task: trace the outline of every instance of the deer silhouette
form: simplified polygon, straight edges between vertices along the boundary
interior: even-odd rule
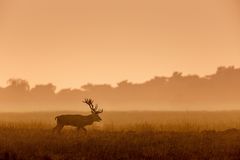
[[[57,124],[56,127],[53,128],[53,132],[55,132],[60,133],[64,126],[72,126],[77,127],[78,132],[81,129],[86,132],[87,131],[85,127],[84,129],[85,126],[93,124],[95,122],[99,122],[102,120],[99,115],[99,114],[103,112],[103,109],[98,110],[98,106],[97,103],[94,107],[93,102],[95,102],[91,99],[84,99],[82,102],[87,104],[91,110],[91,114],[89,115],[83,116],[85,115],[60,115],[56,117],[55,116],[55,120],[57,120]]]

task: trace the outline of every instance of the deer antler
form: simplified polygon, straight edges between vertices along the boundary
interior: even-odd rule
[[[92,112],[94,112],[96,114],[102,113],[103,111],[103,109],[100,109],[99,111],[97,103],[95,106],[93,104],[94,100],[86,98],[87,99],[85,99],[81,102],[88,104]]]

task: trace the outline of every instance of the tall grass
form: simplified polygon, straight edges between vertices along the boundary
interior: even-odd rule
[[[54,115],[52,121],[46,116],[39,114],[40,118],[30,114],[26,114],[23,121],[18,114],[14,115],[9,114],[9,119],[2,118],[0,125],[0,159],[9,160],[74,160],[83,159],[87,160],[104,159],[108,160],[125,159],[167,159],[165,160],[183,159],[239,159],[240,153],[240,136],[238,115],[228,116],[229,113],[226,113],[225,118],[216,114],[213,117],[211,112],[210,116],[200,113],[205,119],[193,115],[186,117],[183,112],[182,118],[179,114],[173,120],[173,115],[161,121],[159,117],[154,118],[158,120],[153,121],[154,117],[149,118],[145,115],[144,121],[138,121],[126,122],[126,119],[117,119],[122,122],[116,123],[117,116],[112,116],[116,119],[110,119],[111,115],[104,115],[106,122],[99,123],[89,127],[87,134],[81,132],[77,132],[75,128],[66,127],[61,134],[53,134],[51,129],[55,126]],[[136,115],[132,119],[141,117],[140,115]],[[165,114],[159,113],[157,116]]]

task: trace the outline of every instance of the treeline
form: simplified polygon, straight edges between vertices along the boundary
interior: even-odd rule
[[[52,83],[37,85],[31,88],[29,84],[26,80],[18,79],[9,79],[7,87],[0,87],[0,110],[5,110],[5,111],[14,109],[33,110],[45,110],[49,109],[56,110],[84,110],[89,109],[80,101],[86,97],[92,97],[100,106],[107,110],[123,110],[127,109],[134,110],[187,110],[224,109],[240,109],[240,68],[236,68],[233,66],[228,67],[219,67],[216,72],[216,73],[202,77],[195,75],[188,75],[184,76],[179,72],[174,72],[171,77],[155,77],[152,79],[143,83],[137,84],[126,81],[119,82],[116,88],[107,84],[97,85],[91,84],[87,84],[78,89],[63,89],[57,92],[56,91],[56,87]]]

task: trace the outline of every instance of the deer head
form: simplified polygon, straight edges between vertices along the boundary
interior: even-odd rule
[[[101,121],[101,119],[98,114],[102,113],[103,111],[103,109],[99,109],[97,104],[96,103],[94,107],[93,101],[94,102],[93,100],[89,98],[90,99],[85,99],[81,102],[88,104],[88,105],[91,110],[93,116],[94,114],[94,119],[97,121]]]

